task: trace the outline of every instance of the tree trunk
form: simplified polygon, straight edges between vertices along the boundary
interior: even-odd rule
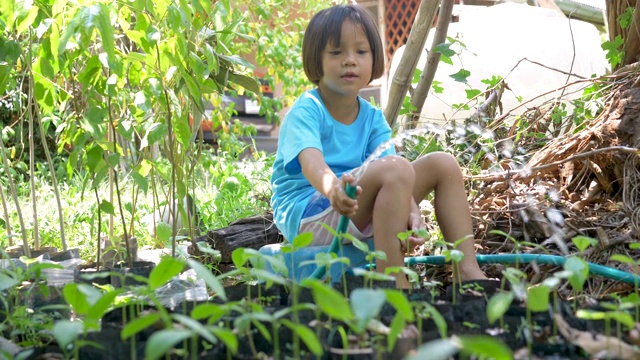
[[[206,254],[202,254],[198,249],[197,243],[203,241],[207,243],[211,248],[220,251],[221,258],[220,263],[232,263],[232,254],[235,249],[242,247],[258,250],[264,245],[277,243],[283,241],[282,237],[273,222],[273,216],[270,214],[265,216],[260,215],[238,220],[232,223],[227,227],[220,229],[209,231],[206,235],[194,238],[191,245],[188,249],[188,254],[198,257],[206,257]],[[208,259],[203,259],[202,263],[209,263]]]
[[[612,43],[619,35],[624,41],[623,49],[624,55],[622,62],[616,66],[616,70],[625,66],[635,63],[640,60],[640,30],[639,26],[640,20],[640,3],[635,0],[606,0],[607,10],[607,23],[609,31],[609,39]],[[626,13],[628,8],[635,9],[629,26],[623,28],[619,20],[620,16]]]

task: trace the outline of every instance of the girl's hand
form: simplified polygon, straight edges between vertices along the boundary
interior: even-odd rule
[[[349,197],[346,193],[345,189],[347,183],[357,187],[356,194],[356,199],[363,189],[356,185],[354,176],[346,172],[340,181],[336,181],[334,185],[331,189],[328,197],[333,208],[341,215],[351,217],[355,215],[358,209],[358,201]]]
[[[412,252],[416,247],[425,243],[425,239],[414,234],[413,234],[404,241],[401,241],[401,249],[403,253],[408,254]],[[409,215],[408,224],[408,230],[416,231],[426,226],[419,211],[414,211],[413,208]]]

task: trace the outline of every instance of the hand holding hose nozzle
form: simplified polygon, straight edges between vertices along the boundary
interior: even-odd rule
[[[341,235],[347,232],[348,226],[350,219],[346,216],[342,215],[340,218],[338,225],[336,229],[336,235],[333,239],[329,248],[328,253],[337,253],[339,249],[342,242],[342,237]],[[309,277],[317,279],[322,279],[325,275],[327,270],[326,266],[318,266],[315,270]],[[357,186],[351,185],[350,183],[346,183],[345,187],[345,191],[348,196],[353,199],[356,195],[357,190]]]

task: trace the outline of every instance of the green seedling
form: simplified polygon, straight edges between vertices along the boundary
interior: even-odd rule
[[[620,309],[614,304],[609,304],[605,303],[601,305],[607,310],[601,311],[597,311],[581,309],[576,312],[577,317],[588,320],[599,320],[604,321],[605,327],[605,335],[610,338],[611,334],[611,321],[616,321],[616,336],[620,339],[622,332],[622,325],[625,325],[625,331],[629,331],[634,328],[636,324],[633,317],[628,313]]]
[[[568,274],[567,279],[571,285],[574,295],[582,292],[585,283],[589,275],[589,268],[587,262],[581,258],[574,256],[570,256],[566,261],[563,267]],[[577,301],[576,296],[573,296],[574,302],[573,300],[574,310],[577,306]]]
[[[549,297],[550,291],[548,286],[543,284],[538,285],[529,287],[527,295],[526,306],[526,322],[527,326],[525,329],[525,337],[527,340],[527,347],[530,355],[533,353],[533,336],[532,336],[534,325],[532,321],[532,312],[544,312],[549,310]]]
[[[444,340],[447,336],[448,329],[448,325],[444,317],[440,313],[434,306],[427,302],[415,302],[413,304],[417,319],[418,336],[417,343],[418,345],[422,344],[422,331],[423,327],[422,320],[432,319],[434,322],[439,332],[440,335]]]
[[[447,360],[460,352],[467,356],[473,356],[483,359],[508,360],[513,359],[513,353],[508,347],[499,340],[490,336],[484,335],[468,335],[466,336],[457,336],[447,339],[434,340],[419,347],[415,353],[405,358],[405,360],[419,360],[423,359],[438,360]]]
[[[548,252],[545,248],[540,246],[540,244],[524,241],[520,241],[511,235],[503,231],[499,230],[492,230],[488,233],[502,236],[506,239],[510,241],[514,244],[515,254],[521,254],[523,246],[529,246],[529,247],[542,249],[543,251]],[[517,270],[520,267],[519,260],[520,259],[516,258],[515,267]]]
[[[576,236],[571,239],[571,240],[578,249],[579,252],[581,256],[583,255],[584,251],[588,248],[592,246],[596,246],[599,242],[595,239],[590,237],[582,236]]]
[[[388,352],[392,351],[399,336],[405,327],[407,322],[411,322],[415,321],[415,316],[413,310],[413,308],[407,298],[402,291],[391,289],[387,289],[383,292],[386,294],[386,300],[396,311],[390,327],[390,331],[388,335]]]
[[[493,324],[496,320],[500,319],[500,327],[504,329],[504,315],[511,305],[513,303],[514,297],[513,293],[509,292],[504,293],[497,293],[490,298],[488,302],[486,307],[487,317],[489,324]]]
[[[612,261],[617,261],[628,265],[633,267],[636,274],[640,273],[640,260],[635,260],[630,257],[626,255],[620,254],[613,254],[610,259]],[[635,314],[635,318],[637,322],[640,321],[640,303],[636,303]],[[629,248],[633,250],[640,249],[640,242],[635,242],[630,244],[629,243]],[[637,279],[634,284],[634,292],[636,296],[640,297],[639,286]]]
[[[462,324],[465,327],[469,329],[477,329],[481,327],[477,324],[466,321],[463,321]]]
[[[293,239],[293,241],[285,243],[281,246],[281,250],[282,254],[291,253],[305,248],[311,244],[313,240],[313,234],[309,232],[305,232],[300,234]],[[296,267],[294,262],[294,258],[292,255],[291,260],[292,278],[295,278],[295,269]]]

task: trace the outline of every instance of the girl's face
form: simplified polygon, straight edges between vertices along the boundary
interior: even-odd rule
[[[362,29],[351,21],[347,20],[342,25],[341,36],[340,41],[338,46],[334,45],[332,40],[328,42],[322,54],[322,65],[323,75],[320,81],[319,85],[321,92],[325,95],[357,95],[360,90],[369,84],[372,72],[373,61],[373,57],[368,39]]]

